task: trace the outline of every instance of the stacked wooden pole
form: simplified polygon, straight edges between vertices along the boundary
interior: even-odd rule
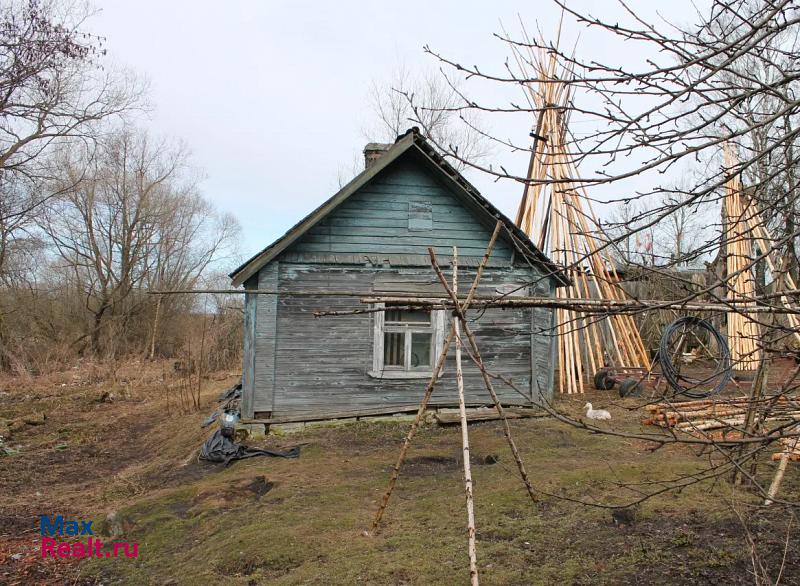
[[[739,175],[734,175],[725,183],[724,215],[727,281],[727,299],[745,303],[741,312],[728,314],[727,323],[728,342],[734,369],[741,370],[754,370],[758,367],[761,351],[757,344],[759,337],[759,326],[747,310],[749,306],[755,306],[755,302],[747,303],[756,293],[752,256],[753,240],[753,230],[747,219],[756,213],[743,194]],[[729,169],[733,167],[734,157],[731,146],[726,144],[724,148],[725,167]]]
[[[756,205],[743,192],[739,176],[735,175],[726,184],[724,218],[726,222],[727,268],[730,279],[728,283],[728,300],[752,299],[755,294],[752,267],[748,267],[753,246],[762,254],[769,270],[776,282],[777,292],[797,290],[796,282],[774,249],[775,243]],[[755,344],[758,332],[758,325],[745,315],[728,317],[728,337],[735,368],[754,369],[757,365],[761,351]],[[787,312],[786,318],[797,342],[800,346],[800,320],[795,313]],[[724,148],[725,165],[729,170],[736,164],[736,158],[732,147],[727,143]],[[785,308],[790,309],[789,297],[781,295],[776,301]],[[751,303],[749,307],[755,307],[755,303]]]
[[[780,438],[781,451],[772,455],[772,460],[779,463],[763,504],[768,505],[774,502],[789,462],[800,462],[800,423],[786,427],[786,422],[800,422],[800,399],[781,395],[773,397],[766,397],[754,404],[751,397],[740,397],[729,399],[711,399],[669,403],[660,403],[647,406],[652,416],[643,420],[643,424],[665,427],[707,439],[724,440],[735,440],[750,436],[747,427],[747,415],[763,406],[763,410],[758,416],[761,425],[771,422],[776,423],[782,427],[781,433],[786,435]],[[762,428],[761,433],[767,432],[767,428]]]
[[[613,264],[601,254],[601,243],[595,235],[599,232],[599,225],[586,192],[572,179],[578,176],[576,166],[567,146],[568,109],[571,98],[571,88],[560,81],[555,54],[531,49],[527,60],[518,51],[515,55],[520,67],[530,79],[542,80],[536,86],[529,84],[527,88],[533,105],[539,113],[528,172],[528,179],[515,221],[556,263],[567,268],[573,284],[556,289],[558,299],[594,299],[627,300],[627,295],[619,285],[619,279]],[[586,376],[609,364],[620,367],[650,367],[650,360],[633,317],[628,315],[615,315],[602,318],[590,317],[581,311],[559,308],[556,312],[556,329],[558,348],[559,391],[563,393],[582,393]]]

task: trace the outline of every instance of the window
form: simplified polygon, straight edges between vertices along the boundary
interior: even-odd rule
[[[369,375],[380,378],[425,378],[432,373],[433,366],[441,350],[443,339],[444,311],[394,309],[388,305],[385,311],[374,313],[374,344],[373,367]]]

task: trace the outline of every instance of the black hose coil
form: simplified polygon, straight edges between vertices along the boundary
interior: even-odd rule
[[[665,328],[661,338],[657,357],[664,377],[668,384],[678,393],[694,399],[699,399],[718,394],[723,390],[731,379],[731,372],[732,364],[730,351],[727,341],[713,325],[706,320],[693,316],[686,316],[676,320]],[[720,357],[714,373],[704,379],[695,379],[680,373],[673,362],[669,350],[670,339],[674,333],[686,326],[692,326],[704,329],[716,340],[719,349]],[[716,384],[709,390],[689,390],[700,386],[709,384],[716,380]],[[687,388],[680,383],[688,384],[691,388]]]

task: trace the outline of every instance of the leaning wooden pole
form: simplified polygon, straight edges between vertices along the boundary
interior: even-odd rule
[[[770,362],[768,358],[762,354],[760,358],[756,376],[752,384],[750,395],[743,423],[743,431],[745,436],[752,435],[755,430],[758,423],[757,412],[762,399],[764,396],[768,378]],[[741,484],[743,480],[743,475],[740,469],[736,467],[733,474],[733,481],[735,485]],[[744,446],[740,446],[739,451],[739,458],[743,460],[745,452]]]
[[[408,449],[417,431],[443,367],[451,344],[455,336],[455,323],[453,323],[445,340],[430,381],[426,389],[414,419],[401,448],[391,474],[390,479],[372,523],[371,532],[375,532],[384,514],[400,473]]]
[[[459,320],[454,318],[453,323],[455,334],[455,346],[456,378],[458,394],[462,445],[462,451],[467,517],[468,551],[470,574],[470,579],[472,586],[478,586],[479,582],[477,566],[476,539],[476,531],[474,509],[473,487],[471,471],[468,425],[465,402],[462,365],[462,349]],[[457,247],[453,247],[452,262],[453,291],[458,292],[458,266]]]
[[[157,299],[156,307],[150,346],[149,359],[151,362],[154,358],[156,341],[159,322],[160,313],[163,296],[159,295]]]
[[[728,338],[734,369],[754,370],[758,367],[762,353],[755,343],[760,337],[760,329],[757,321],[748,315],[750,306],[755,306],[755,302],[748,302],[756,293],[756,285],[751,265],[752,261],[753,232],[752,227],[748,225],[741,180],[738,174],[734,174],[725,182],[724,217],[725,240],[726,277],[727,299],[743,301],[744,305],[742,312],[729,315],[727,329]],[[723,147],[726,168],[731,171],[736,163],[732,145],[725,143]]]
[[[493,386],[491,379],[480,357],[480,352],[475,338],[465,318],[464,309],[456,305],[454,310],[455,321],[459,321],[469,342],[472,359],[479,368],[484,382],[502,422],[504,434],[511,450],[519,471],[520,475],[533,504],[538,500],[535,494],[520,454],[512,435],[508,419]],[[450,288],[437,260],[434,250],[429,248],[432,265],[440,281],[450,297],[457,300],[457,293]]]
[[[421,401],[415,418],[406,436],[395,463],[388,485],[372,523],[371,532],[375,532],[387,507],[398,478],[409,446],[417,431],[443,367],[451,344],[455,336],[455,321],[450,326],[449,332],[444,342],[443,347],[434,369],[432,376]],[[469,307],[476,293],[486,265],[491,255],[503,224],[498,221],[479,265],[470,290],[462,306],[464,311]]]
[[[768,491],[767,496],[764,502],[765,507],[771,505],[776,497],[784,476],[791,456],[795,451],[798,445],[798,438],[796,437],[788,442],[780,458],[779,464]],[[795,428],[794,431],[800,430],[800,428]]]

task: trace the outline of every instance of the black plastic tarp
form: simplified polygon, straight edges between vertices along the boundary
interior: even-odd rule
[[[200,459],[205,461],[225,463],[227,465],[234,460],[239,460],[259,456],[265,456],[289,458],[298,458],[300,451],[299,447],[295,447],[284,451],[250,447],[235,443],[231,438],[225,437],[218,428],[201,447],[200,454]]]

